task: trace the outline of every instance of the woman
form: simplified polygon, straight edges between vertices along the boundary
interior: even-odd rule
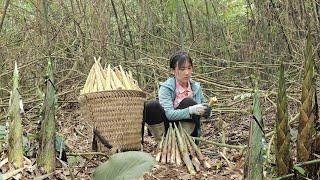
[[[170,59],[170,67],[173,77],[169,77],[165,82],[160,83],[160,87],[158,95],[159,97],[159,101],[151,101],[145,104],[144,121],[146,122],[151,133],[156,138],[157,142],[161,139],[163,132],[167,130],[169,126],[169,122],[175,122],[180,121],[182,126],[187,132],[193,136],[198,137],[201,135],[200,122],[200,117],[202,116],[207,118],[210,115],[211,109],[206,103],[205,105],[206,100],[202,93],[201,87],[199,83],[191,79],[193,68],[192,58],[185,52],[180,51],[174,54]]]

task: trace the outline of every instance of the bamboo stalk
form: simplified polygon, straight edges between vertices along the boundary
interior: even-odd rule
[[[168,139],[169,133],[167,132],[164,143],[161,157],[161,163],[165,164],[166,162],[167,149]]]
[[[109,64],[106,71],[107,71],[106,74],[106,90],[111,90],[112,89],[111,82],[111,65]]]
[[[179,124],[181,131],[182,135],[183,133],[184,140],[186,144],[187,148],[190,153],[191,157],[191,161],[194,166],[196,171],[199,172],[200,170],[200,163],[193,148],[192,148],[187,136],[188,136],[188,135],[185,130],[185,128],[184,130],[181,126],[181,124]]]
[[[182,163],[181,156],[178,146],[178,142],[176,141],[175,145],[175,149],[176,153],[175,152],[176,160],[175,158],[177,166],[180,166]],[[175,133],[176,135],[176,130],[174,127]],[[175,139],[177,140],[177,138]]]
[[[132,88],[126,75],[126,74],[121,65],[119,65],[120,72],[122,77],[122,79],[124,86],[128,89],[132,89]]]
[[[188,171],[191,175],[197,174],[196,173],[193,166],[188,154],[187,151],[185,143],[184,143],[181,135],[178,128],[177,128],[175,124],[174,123],[175,128],[178,141],[179,148],[182,154],[184,163],[186,164]]]
[[[170,163],[171,159],[171,148],[172,150],[171,145],[172,139],[171,141],[172,133],[172,129],[173,131],[172,126],[170,122],[168,132],[169,133],[168,138],[167,153],[166,157],[167,155],[166,162],[169,163]]]
[[[90,85],[92,81],[94,78],[94,68],[92,65],[92,68],[90,70],[84,86],[82,91],[82,95],[83,94],[90,92]]]
[[[158,151],[156,157],[156,161],[160,162],[160,159],[163,147],[165,137],[164,139],[164,135],[165,136],[163,133],[160,143],[158,145]]]
[[[248,146],[242,145],[232,145],[220,143],[204,139],[205,138],[199,137],[192,137],[196,140],[200,140],[198,141],[204,142],[210,144],[212,144],[218,146],[225,147],[233,149],[243,149],[247,147]]]
[[[187,135],[187,138],[189,142],[193,148],[195,152],[199,158],[200,162],[201,161],[203,165],[206,169],[210,169],[211,167],[211,166],[205,159],[202,153],[201,152],[200,148],[197,146],[190,135]],[[186,131],[185,133],[187,134]]]
[[[170,161],[173,165],[176,161],[176,143],[177,145],[176,138],[176,134],[174,128],[172,128],[172,136],[171,141],[172,139],[171,146],[171,156],[170,160],[172,161]]]
[[[95,78],[97,85],[98,91],[103,91],[105,89],[103,85],[104,83],[102,75],[100,71],[100,70],[97,60],[94,65],[95,67],[95,72],[96,78]]]

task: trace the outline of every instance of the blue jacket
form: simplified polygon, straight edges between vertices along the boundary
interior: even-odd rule
[[[175,77],[170,77],[164,82],[160,82],[160,88],[158,94],[159,98],[159,102],[164,109],[165,111],[166,117],[170,120],[172,120],[191,119],[188,108],[182,109],[177,109],[175,110],[173,106],[173,102],[175,98],[176,93],[175,91],[176,81]],[[205,103],[206,101],[205,97],[203,95],[201,88],[200,83],[190,79],[190,83],[192,91],[193,98],[198,104],[201,103]]]

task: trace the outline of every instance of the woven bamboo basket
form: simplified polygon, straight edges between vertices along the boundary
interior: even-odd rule
[[[115,91],[104,91],[84,94],[79,96],[80,108],[82,118],[98,130],[101,134],[112,146],[122,150],[137,150],[141,148],[141,126],[143,113],[144,103],[147,95],[143,92],[134,90],[117,90]]]

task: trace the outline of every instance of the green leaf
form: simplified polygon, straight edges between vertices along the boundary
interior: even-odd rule
[[[133,179],[141,176],[147,171],[151,170],[151,169],[154,165],[156,162],[154,158],[149,154],[144,152],[134,151],[129,151],[127,152],[119,153],[112,155],[108,161],[104,163],[97,167],[93,174],[93,180],[105,180],[109,179],[116,180]]]
[[[298,171],[299,174],[304,175],[305,175],[305,171],[302,167],[298,166],[293,166],[293,169],[297,171]]]

